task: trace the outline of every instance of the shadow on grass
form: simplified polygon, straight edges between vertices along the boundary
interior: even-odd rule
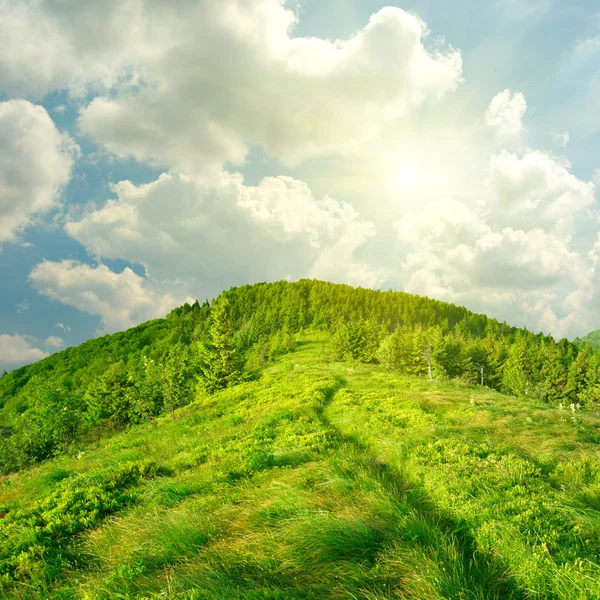
[[[339,441],[340,446],[347,446],[355,456],[356,472],[362,471],[396,501],[418,515],[420,523],[413,523],[413,529],[402,532],[391,527],[387,535],[379,535],[372,539],[368,554],[373,565],[384,546],[391,544],[396,540],[419,544],[424,551],[434,557],[439,553],[442,539],[452,540],[458,551],[462,569],[461,586],[469,593],[476,589],[484,593],[485,598],[502,600],[507,599],[517,600],[527,597],[517,583],[495,559],[479,552],[468,523],[441,512],[427,496],[422,488],[410,481],[393,467],[370,454],[369,448],[354,436],[345,434],[327,418],[326,409],[333,401],[337,392],[346,385],[345,379],[338,377],[333,385],[322,388],[323,401],[317,412],[322,425]],[[353,473],[345,473],[346,476],[352,477]],[[440,532],[438,536],[431,532]]]

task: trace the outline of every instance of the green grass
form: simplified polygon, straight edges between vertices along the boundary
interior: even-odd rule
[[[281,358],[256,381],[245,383],[210,397],[202,396],[171,418],[136,427],[90,445],[79,458],[62,457],[0,481],[0,569],[3,598],[122,599],[366,599],[600,599],[600,418],[506,397],[488,390],[405,377],[374,367],[328,362],[325,336],[314,333],[300,342],[297,351]]]

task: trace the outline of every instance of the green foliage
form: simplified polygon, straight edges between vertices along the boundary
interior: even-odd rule
[[[210,394],[240,382],[243,374],[240,355],[233,343],[230,320],[228,313],[229,305],[226,299],[222,299],[214,305],[211,314],[211,323],[209,331],[210,342],[199,347],[199,363],[205,388]]]
[[[381,326],[372,321],[360,319],[362,320],[338,323],[332,336],[331,353],[336,360],[340,360],[347,357],[366,363],[371,363],[376,362],[379,345],[384,333]]]
[[[128,423],[131,417],[134,385],[131,377],[122,360],[121,361],[110,365],[106,371],[91,381],[87,388],[84,396],[89,413],[97,418],[105,418],[110,417],[119,423]]]
[[[63,453],[69,453],[76,443],[82,422],[78,401],[66,389],[39,385],[29,399],[29,408],[18,414],[15,419],[11,436],[4,439],[0,445],[0,468],[6,472]]]
[[[210,394],[200,393],[194,403],[176,410],[177,420],[167,417],[135,425],[87,446],[75,457],[64,456],[0,480],[0,570],[5,598],[153,599],[298,598],[317,600],[329,598],[461,598],[467,600],[544,598],[566,600],[600,598],[600,543],[598,441],[594,436],[600,419],[569,405],[561,411],[536,400],[511,398],[480,386],[467,389],[435,374],[429,381],[426,359],[420,356],[420,376],[371,364],[328,363],[322,346],[330,341],[327,333],[313,332],[300,336],[295,350],[267,363],[260,378]],[[460,347],[457,366],[487,358],[486,344],[441,330],[442,340]],[[409,367],[420,355],[412,350],[439,341],[440,333],[422,326],[392,335],[405,336]]]
[[[577,345],[514,328],[457,306],[403,293],[376,291],[303,279],[296,283],[280,282],[232,288],[211,304],[187,304],[171,312],[166,319],[157,320],[59,352],[38,363],[19,369],[0,377],[0,472],[8,472],[72,449],[83,439],[97,439],[108,432],[151,420],[187,404],[203,389],[212,393],[259,376],[259,370],[296,349],[296,338],[301,331],[332,331],[329,356],[337,360],[352,359],[357,363],[382,364],[389,370],[439,381],[456,379],[469,386],[482,385],[519,396],[530,396],[554,405],[576,403],[593,412],[600,403],[600,354],[585,345]],[[40,391],[47,387],[60,392],[49,410]]]
[[[503,389],[512,394],[518,396],[523,396],[529,394],[530,380],[528,371],[527,354],[527,346],[526,341],[523,337],[519,337],[511,347],[503,371]]]
[[[128,464],[117,469],[96,472],[74,479],[67,479],[58,483],[50,494],[29,504],[26,508],[6,511],[0,524],[1,539],[0,546],[0,582],[6,587],[19,584],[42,589],[54,579],[69,562],[66,544],[73,535],[97,525],[109,515],[132,504],[136,497],[131,488],[145,479],[156,476],[159,472],[157,466],[150,462]]]
[[[190,398],[192,391],[192,384],[194,380],[194,371],[191,354],[189,347],[181,343],[178,343],[169,348],[163,362],[158,368],[158,378],[162,384],[165,407],[171,414],[174,418],[174,409],[184,404],[186,400]]]
[[[589,345],[592,349],[596,350],[600,350],[600,328],[589,333],[582,338],[577,338],[574,342],[578,345],[585,345],[585,344]]]

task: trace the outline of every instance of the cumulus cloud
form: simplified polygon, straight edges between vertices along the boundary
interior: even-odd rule
[[[520,157],[513,153],[504,151],[490,158],[487,175],[487,185],[491,196],[485,203],[484,209],[496,225],[523,228],[539,227],[547,230],[569,232],[575,215],[594,203],[595,186],[593,182],[585,182],[579,179],[549,155],[538,151],[531,151]]]
[[[258,281],[309,276],[371,287],[392,283],[396,287],[467,305],[516,323],[576,333],[600,318],[597,288],[600,241],[587,256],[574,251],[578,221],[594,203],[594,185],[575,176],[565,162],[550,154],[524,148],[527,102],[522,92],[506,89],[494,97],[482,116],[463,109],[465,98],[445,102],[462,81],[461,52],[428,37],[427,25],[414,15],[393,6],[382,9],[352,35],[336,40],[293,36],[299,17],[283,0],[183,0],[175,4],[148,0],[109,0],[99,3],[64,0],[0,0],[0,95],[36,98],[58,89],[68,89],[65,103],[54,109],[56,115],[80,109],[78,128],[101,146],[89,161],[115,156],[158,165],[169,172],[141,186],[123,180],[112,187],[115,196],[101,204],[72,210],[64,230],[98,259],[123,259],[145,267],[144,278],[127,268],[121,272],[68,260],[40,263],[31,273],[31,281],[44,295],[101,318],[101,332],[114,331],[160,315],[190,296],[210,299],[229,286]],[[17,100],[0,103],[0,242],[17,239],[23,229],[59,204],[60,191],[69,182],[78,147],[58,131],[43,108]],[[229,173],[255,148],[285,164],[292,177],[266,177],[257,185],[247,185],[241,174]],[[569,133],[550,133],[556,145],[567,146]],[[579,50],[592,57],[593,40]],[[354,204],[333,199],[345,194]]]
[[[136,0],[105,0],[91,3],[74,0],[0,0],[0,91],[14,97],[40,98],[54,90],[68,88],[74,93],[82,94],[91,89],[106,89],[121,79],[131,60],[145,49],[140,25],[143,21],[143,4]]]
[[[497,139],[503,142],[508,142],[516,140],[524,133],[525,129],[522,121],[527,109],[527,103],[524,95],[520,92],[513,92],[509,89],[505,89],[494,97],[489,106],[485,115],[485,124],[493,130]]]
[[[155,318],[162,317],[174,307],[192,299],[188,297],[175,297],[168,293],[162,293],[152,288],[149,282],[126,267],[121,273],[114,273],[104,265],[92,266],[71,260],[63,260],[58,262],[45,261],[34,267],[29,276],[32,283],[43,295],[84,312],[101,317],[101,326],[97,333],[108,333],[129,328],[141,322]]]
[[[405,290],[468,306],[516,324],[549,330],[558,336],[582,324],[572,316],[578,291],[587,288],[589,280],[589,266],[585,258],[570,248],[570,238],[555,231],[548,232],[539,227],[533,227],[526,230],[494,225],[485,215],[453,199],[443,199],[406,213],[395,225],[399,240],[407,249],[406,259],[402,267],[406,279]],[[559,297],[571,298],[570,302],[560,304]]]
[[[59,322],[55,324],[55,327],[64,331],[64,332],[69,333],[71,330],[70,326],[64,324]]]
[[[30,224],[39,215],[46,213],[58,205],[62,189],[70,181],[73,164],[79,149],[69,136],[58,131],[44,108],[23,100],[10,100],[5,102],[0,102],[0,243],[15,240],[21,231]]]
[[[63,339],[57,336],[50,336],[44,341],[44,345],[45,345],[52,348],[60,348],[64,346],[64,342]]]
[[[291,37],[297,16],[279,0],[257,0],[253,2],[210,0],[187,7],[166,19],[169,35],[155,21],[153,33],[164,43],[155,45],[155,51],[140,58],[136,66],[140,85],[95,99],[80,113],[80,130],[119,156],[145,160],[189,172],[197,172],[208,164],[241,163],[251,144],[262,146],[269,154],[292,164],[310,156],[351,151],[380,132],[386,123],[427,102],[434,102],[455,89],[461,80],[462,62],[459,50],[431,51],[425,47],[426,25],[418,18],[398,8],[387,7],[373,15],[366,26],[348,39],[332,41],[326,39]]]
[[[211,298],[227,287],[259,281],[308,276],[330,276],[337,280],[366,285],[377,284],[381,274],[356,261],[355,252],[374,232],[372,223],[363,220],[349,204],[329,198],[315,199],[305,183],[288,177],[266,177],[258,186],[245,186],[242,175],[221,172],[194,178],[181,174],[164,174],[151,183],[137,186],[126,180],[112,186],[117,198],[108,200],[100,209],[92,209],[66,224],[66,233],[86,246],[89,252],[97,257],[120,258],[143,265],[149,278],[163,286],[179,283],[199,298]]]
[[[26,364],[40,360],[48,356],[48,353],[38,348],[32,347],[28,341],[22,336],[18,334],[11,335],[5,334],[0,334],[0,369],[13,369]]]
[[[487,287],[499,289],[532,289],[551,286],[564,278],[574,276],[573,266],[578,256],[569,251],[564,239],[547,234],[540,229],[533,229],[527,232],[510,228],[494,229],[472,210],[463,204],[450,199],[429,203],[422,209],[408,213],[395,224],[401,240],[411,242],[413,250],[409,253],[406,264],[411,267],[425,267],[444,272],[445,280],[476,287]]]

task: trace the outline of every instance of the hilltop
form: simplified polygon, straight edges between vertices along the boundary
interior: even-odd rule
[[[599,359],[591,348],[518,329],[455,306],[402,293],[372,291],[314,281],[234,287],[211,304],[184,305],[166,317],[121,333],[90,341],[0,378],[4,434],[0,442],[0,581],[6,598],[156,598],[197,599],[446,598],[600,598],[600,474]]]

